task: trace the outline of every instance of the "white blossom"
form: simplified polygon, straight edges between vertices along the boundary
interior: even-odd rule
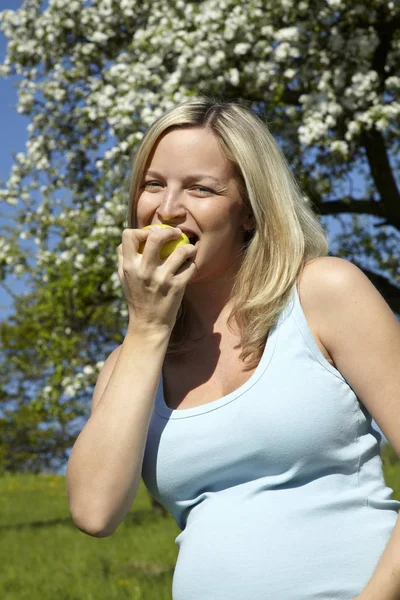
[[[283,28],[279,30],[276,31],[274,35],[275,39],[276,39],[282,42],[293,42],[298,40],[299,36],[299,31],[297,27],[292,26],[292,27]]]
[[[296,71],[294,69],[290,68],[288,69],[286,69],[284,73],[284,76],[289,79],[293,79],[295,77],[296,73]]]
[[[239,79],[240,77],[238,69],[234,68],[228,70],[228,77],[231,84],[237,86],[239,83]]]
[[[105,42],[108,38],[108,36],[104,33],[99,31],[95,31],[89,38],[91,42],[98,43]]]
[[[201,67],[206,64],[207,61],[205,56],[201,55],[196,55],[192,63],[192,67],[194,68],[198,68]]]
[[[348,154],[348,144],[345,142],[341,140],[336,140],[331,143],[331,150],[340,152],[345,158]]]
[[[234,54],[239,55],[245,55],[251,49],[250,44],[241,42],[239,43],[237,43],[234,48]]]

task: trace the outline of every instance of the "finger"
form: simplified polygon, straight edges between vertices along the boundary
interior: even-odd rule
[[[136,254],[139,248],[140,243],[146,240],[150,232],[149,228],[148,230],[139,229],[127,228],[122,231],[122,243],[121,245],[123,249],[125,248],[128,254]]]
[[[152,263],[155,257],[161,260],[160,257],[160,252],[163,245],[170,241],[179,239],[182,232],[177,228],[164,228],[162,229],[157,227],[156,229],[152,230],[149,236],[146,240],[144,244],[140,246],[140,253],[143,254],[143,258],[146,262],[146,255]]]

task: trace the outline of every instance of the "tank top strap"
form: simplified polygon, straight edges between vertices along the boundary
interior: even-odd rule
[[[293,322],[300,333],[306,345],[311,352],[313,356],[322,366],[344,382],[348,383],[341,373],[331,365],[321,351],[319,347],[309,324],[301,303],[298,288],[298,280],[293,286],[292,295],[292,302],[288,302],[288,316]]]

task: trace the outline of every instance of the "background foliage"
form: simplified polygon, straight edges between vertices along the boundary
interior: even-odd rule
[[[341,225],[333,253],[351,260],[365,272],[396,313],[400,314],[400,282],[399,255],[400,203],[397,181],[399,166],[400,13],[398,0],[248,0],[207,0],[200,2],[177,0],[48,0],[24,0],[20,10],[0,12],[1,27],[8,39],[8,53],[0,69],[1,77],[20,75],[18,111],[31,119],[26,151],[17,154],[9,178],[0,191],[0,201],[14,207],[15,226],[3,228],[0,244],[0,283],[12,274],[28,281],[27,295],[15,296],[15,313],[0,325],[1,352],[0,361],[0,468],[4,471],[46,472],[65,464],[69,451],[89,414],[90,399],[99,371],[108,355],[123,339],[128,316],[117,272],[117,248],[126,225],[127,185],[130,162],[147,126],[167,109],[186,99],[202,94],[240,101],[258,112],[267,122],[285,154],[304,192],[326,226],[331,218]],[[365,186],[360,195],[351,186],[354,171],[364,176]],[[36,252],[24,248],[24,240],[33,239]],[[70,192],[69,202],[60,199],[62,190]],[[365,218],[373,225],[370,231],[365,230]]]

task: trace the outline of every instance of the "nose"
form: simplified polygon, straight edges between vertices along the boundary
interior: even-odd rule
[[[166,222],[170,221],[174,219],[185,218],[186,210],[183,201],[184,194],[176,187],[169,186],[165,188],[162,200],[157,211],[161,221]]]

